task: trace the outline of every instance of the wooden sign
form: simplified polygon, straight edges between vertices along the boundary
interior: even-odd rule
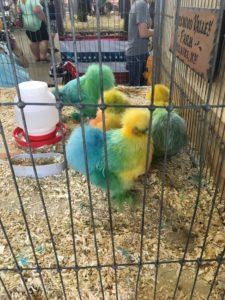
[[[177,43],[176,56],[196,72],[203,77],[208,80],[210,78],[212,70],[213,58],[215,54],[215,49],[216,41],[218,30],[219,10],[200,9],[190,8],[181,8],[179,16],[178,25]],[[171,41],[170,50],[173,50],[174,36],[174,31],[172,34]]]

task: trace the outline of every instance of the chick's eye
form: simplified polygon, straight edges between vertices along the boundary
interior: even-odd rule
[[[139,132],[138,128],[135,127],[133,130],[134,135],[135,134],[138,134]]]

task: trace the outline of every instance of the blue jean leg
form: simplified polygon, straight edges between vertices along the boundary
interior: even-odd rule
[[[129,84],[132,86],[137,86],[144,85],[145,83],[143,76],[144,75],[142,75],[145,69],[147,60],[148,54],[144,54],[144,55],[131,56],[127,56],[127,69],[129,72]]]

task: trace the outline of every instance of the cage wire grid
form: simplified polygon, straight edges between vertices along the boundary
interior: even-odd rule
[[[188,114],[188,110],[184,110],[185,119],[189,120],[188,121],[189,129],[189,134],[192,138],[195,134],[194,142],[188,146],[190,146],[191,155],[197,164],[198,149],[199,151],[199,143],[198,134],[201,129],[204,122],[203,112],[197,107],[201,100],[202,95],[204,95],[203,98],[206,98],[209,86],[197,73],[191,72],[187,65],[180,63],[176,66],[177,74],[176,81],[174,82],[176,89],[175,91],[177,95],[176,96],[180,93],[179,99],[181,99],[182,103],[187,102],[191,106],[196,107],[197,112],[194,117]],[[209,101],[218,105],[223,102],[223,95],[222,91],[223,89],[224,67],[224,55],[221,58],[221,66],[220,71],[218,77],[222,79],[215,82],[213,90],[211,94],[215,96]],[[219,128],[215,131],[217,121],[215,117],[212,123],[213,118],[213,114],[210,112],[208,112],[208,118],[207,123],[210,128],[209,131],[210,136],[212,139],[219,140],[223,145],[223,132],[221,137],[219,133]],[[205,2],[201,1],[201,3],[197,3],[200,7],[218,9],[218,2],[214,2],[214,6],[210,3],[206,1]],[[190,78],[190,86],[196,86],[197,84],[200,86],[198,95],[195,88],[190,89],[186,83],[186,78]],[[209,145],[209,153],[211,153],[211,150],[214,146],[214,151],[213,158],[215,158],[216,147],[216,143],[210,143],[211,139],[208,139]],[[164,64],[162,64],[162,69],[166,76],[166,81],[169,77],[168,71],[166,68],[166,64],[164,59]],[[209,172],[212,176],[212,170],[209,166],[209,161],[210,160],[206,159],[207,163],[206,173]],[[167,14],[164,16],[172,21],[172,15]],[[184,2],[182,5],[188,7],[189,2]],[[224,38],[223,40],[222,53],[224,53]],[[190,122],[192,117],[195,119],[195,122]],[[220,118],[221,122],[223,111],[221,111]],[[170,32],[167,29],[166,33],[170,36]],[[216,90],[219,90],[219,98],[217,93],[216,95]],[[196,129],[195,124],[197,119],[197,131]],[[181,74],[185,74],[184,77],[180,76]],[[190,6],[194,6],[193,1]],[[214,133],[217,137],[212,137]],[[219,107],[216,108],[218,113]],[[191,100],[194,98],[196,101]],[[169,25],[168,28],[172,28]]]
[[[87,157],[87,148],[84,129],[85,121],[82,110],[88,105],[81,102],[76,105],[72,104],[63,104],[58,93],[56,97],[56,106],[58,110],[61,127],[63,132],[62,110],[68,107],[74,107],[81,112],[81,126],[87,178],[87,191],[90,208],[90,216],[93,233],[93,239],[95,251],[95,265],[79,265],[77,254],[76,227],[74,223],[74,206],[71,192],[72,188],[67,167],[65,171],[66,189],[67,189],[73,258],[74,263],[67,267],[60,262],[57,247],[56,237],[53,232],[48,210],[46,206],[45,195],[38,177],[32,150],[29,139],[24,109],[27,105],[54,105],[49,103],[25,103],[21,100],[19,88],[16,88],[18,95],[18,103],[10,102],[1,102],[0,107],[17,106],[21,111],[31,160],[35,176],[36,183],[52,246],[55,262],[55,267],[43,266],[39,262],[32,233],[17,178],[12,167],[12,161],[4,126],[0,119],[0,132],[7,156],[20,207],[20,212],[24,221],[29,243],[34,260],[34,266],[28,267],[20,265],[9,235],[0,214],[0,224],[1,230],[14,262],[14,267],[0,267],[0,282],[7,298],[13,299],[2,275],[13,272],[20,276],[26,298],[33,299],[26,278],[26,272],[31,271],[37,273],[41,284],[43,298],[50,300],[43,275],[45,271],[53,271],[57,272],[63,299],[69,299],[64,279],[65,271],[73,271],[75,280],[78,299],[85,299],[80,284],[80,274],[81,270],[95,269],[98,275],[100,299],[106,299],[103,279],[105,270],[113,269],[115,292],[113,299],[121,299],[119,285],[118,272],[123,268],[135,267],[137,271],[136,282],[133,288],[133,299],[139,299],[140,286],[143,268],[147,266],[155,270],[154,287],[147,299],[158,299],[158,284],[159,268],[164,265],[177,264],[179,268],[174,286],[174,292],[171,299],[176,299],[180,280],[185,266],[192,264],[196,265],[196,271],[188,300],[195,299],[194,294],[200,268],[203,264],[216,263],[216,269],[208,292],[207,299],[212,299],[212,294],[218,275],[225,260],[225,246],[218,256],[209,258],[204,258],[208,234],[217,199],[221,174],[223,170],[225,153],[222,147],[221,158],[217,163],[217,175],[215,179],[215,190],[212,196],[208,214],[207,226],[202,241],[200,256],[189,260],[187,256],[193,227],[198,211],[203,185],[204,172],[208,173],[208,181],[212,175],[205,151],[208,149],[207,135],[208,131],[208,116],[211,109],[221,109],[221,119],[224,106],[224,97],[222,103],[210,103],[213,81],[212,77],[207,85],[199,76],[193,73],[190,80],[190,85],[200,84],[200,92],[205,101],[204,105],[200,101],[200,94],[195,104],[188,100],[194,98],[194,89],[189,91],[184,78],[180,78],[177,72],[181,70],[186,74],[190,71],[184,64],[178,63],[175,55],[176,49],[176,37],[173,47],[172,58],[169,71],[164,65],[163,52],[163,43],[164,35],[169,33],[162,32],[168,19],[175,24],[175,38],[177,33],[179,11],[181,6],[192,6],[213,7],[213,1],[185,1],[179,0],[175,1],[156,1],[155,32],[153,55],[153,91],[150,105],[132,105],[132,107],[144,107],[149,108],[151,115],[158,106],[154,106],[154,84],[158,82],[160,75],[166,76],[170,87],[170,92],[167,123],[174,108],[181,109],[188,125],[192,121],[189,111],[197,111],[195,117],[197,121],[197,131],[193,122],[189,128],[189,138],[194,136],[194,144],[189,143],[189,152],[193,159],[198,165],[198,185],[195,205],[184,249],[179,259],[161,259],[160,252],[165,195],[165,176],[168,163],[167,150],[163,160],[163,170],[161,188],[159,200],[159,219],[157,235],[157,249],[155,259],[147,262],[143,257],[143,242],[145,238],[144,232],[147,191],[148,162],[149,156],[146,160],[146,168],[144,178],[143,195],[141,211],[140,238],[140,246],[138,258],[135,262],[125,263],[117,262],[113,216],[113,212],[109,187],[107,143],[105,121],[105,108],[114,106],[104,104],[103,84],[101,83],[101,103],[97,106],[102,110],[107,189],[106,193],[108,212],[108,217],[112,254],[112,261],[108,264],[102,264],[99,255],[100,250],[96,230],[96,214],[93,202],[93,195],[89,177],[89,169]],[[96,12],[96,31],[98,39],[98,47],[101,82],[103,81],[102,67],[100,9],[97,1]],[[71,27],[75,62],[77,70],[78,92],[80,96],[79,63],[77,59],[76,35],[77,29],[75,25]],[[75,24],[73,3],[69,1],[69,12],[71,24]],[[221,0],[216,3],[215,8],[220,8],[220,27],[222,23],[222,13],[225,1]],[[50,34],[51,60],[55,67],[56,61],[52,38]],[[171,12],[175,7],[175,18],[164,13],[166,5],[171,6]],[[46,9],[48,30],[50,31],[50,21],[47,0],[43,1]],[[182,95],[180,103],[172,104],[172,99],[176,96]],[[150,117],[148,145],[149,151],[152,122]],[[53,74],[56,85],[58,91],[56,68],[53,66]],[[65,162],[65,138],[62,142]],[[3,13],[4,27],[7,31],[7,23]],[[11,49],[9,38],[6,34],[7,46]],[[11,63],[15,66],[15,62],[10,50]],[[3,12],[3,0],[0,0],[0,7]],[[17,79],[15,67],[13,69],[15,80]],[[224,75],[224,64],[220,71]],[[222,146],[224,134],[223,129],[221,144]],[[215,68],[216,58],[214,58],[213,68]],[[222,83],[218,89],[222,90]],[[220,298],[224,299],[225,293]],[[218,129],[216,135],[220,135]],[[168,139],[168,129],[166,135]],[[128,107],[123,105],[119,107]]]

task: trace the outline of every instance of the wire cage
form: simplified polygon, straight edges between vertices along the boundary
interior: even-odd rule
[[[119,1],[99,1],[99,15],[101,34],[99,37],[97,30],[96,7],[97,1],[78,1],[76,2],[58,1],[59,12],[57,22],[59,25],[59,37],[62,61],[75,61],[73,46],[72,24],[76,23],[76,36],[77,58],[80,67],[79,69],[80,75],[84,74],[87,67],[90,63],[97,62],[99,61],[98,47],[98,41],[100,38],[101,44],[102,62],[109,64],[115,75],[117,83],[128,83],[128,73],[126,69],[126,62],[125,53],[127,41],[127,14],[123,15],[124,8],[119,6]]]
[[[112,42],[116,32],[123,42],[128,32],[124,26],[120,34],[115,26],[115,18],[123,18],[121,22],[127,23],[130,1],[120,1],[107,6],[101,7],[101,1],[96,1],[89,17],[82,10],[82,6],[87,1],[55,1],[62,60],[68,60],[68,52],[75,64],[78,95],[81,100],[82,75],[86,70],[84,66],[97,61],[100,68],[100,100],[98,104],[63,102],[57,77],[56,65],[61,58],[54,51],[53,37],[49,35],[53,82],[55,87],[56,103],[34,103],[31,96],[28,103],[22,101],[18,83],[14,89],[0,88],[0,272],[0,299],[172,299],[225,299],[225,236],[224,232],[225,216],[225,166],[224,161],[225,101],[224,0],[187,0],[155,1],[152,84],[152,98],[149,103],[145,99],[149,87],[131,87],[118,84],[117,89],[127,94],[131,104],[106,105],[103,87],[103,65],[108,63],[116,74],[118,62],[104,61],[104,39],[110,37],[108,45],[114,50]],[[110,188],[111,177],[109,168],[110,156],[108,134],[106,130],[106,111],[107,107],[146,109],[150,114],[144,175],[139,176],[132,187],[138,199],[138,203],[134,208],[126,204],[120,209],[114,205]],[[183,60],[179,59],[179,25],[182,9],[202,9],[216,14],[216,29],[213,42],[214,51],[210,58],[211,70],[206,74],[200,74]],[[173,111],[178,110],[186,122],[188,139],[187,146],[174,156],[169,156],[166,149],[163,157],[154,159],[149,170],[148,165],[151,155],[152,115],[157,108],[166,110],[168,125]],[[59,120],[59,127],[62,134],[65,122],[69,132],[55,145],[34,149],[28,133],[25,109],[30,106],[56,107]],[[91,183],[86,127],[88,121],[83,112],[85,107],[98,107],[102,116],[103,128],[103,145],[101,150],[104,158],[106,188],[104,192]],[[86,177],[68,167],[66,152],[67,139],[75,127],[79,127],[84,156]],[[58,152],[62,154],[65,168],[60,174],[42,178],[38,175],[39,163],[34,155],[38,152],[45,153]],[[12,139],[12,132],[15,125],[14,108],[20,109],[27,143],[27,148],[18,147]],[[18,153],[26,153],[30,158],[33,177],[16,177],[14,156]],[[9,24],[4,13],[4,1],[0,0],[0,8],[5,35],[15,81],[18,82],[10,41]],[[154,92],[157,82],[169,86],[169,101],[165,107],[154,103]],[[95,47],[96,59],[84,62],[78,52],[86,51],[85,45],[90,48]],[[41,77],[34,71],[32,75],[34,79],[44,80],[44,70],[48,76],[49,65],[40,64]],[[47,0],[43,2],[47,18],[47,29],[51,33],[50,15]],[[75,110],[80,112],[80,120],[75,124],[70,115]],[[103,26],[111,19],[112,32]],[[15,31],[16,38],[24,34],[24,29]],[[165,144],[168,145],[169,130],[167,125]],[[88,42],[82,44],[83,38],[89,36]],[[117,76],[117,83],[125,82]],[[119,49],[125,52],[125,43]],[[118,4],[121,15],[116,14]],[[185,42],[190,43],[190,37],[186,37]],[[36,63],[32,62],[32,68],[36,69]],[[19,100],[14,101],[15,92]],[[122,152],[120,143],[117,148]],[[98,153],[94,148],[93,156]],[[92,38],[96,43],[91,45]]]

